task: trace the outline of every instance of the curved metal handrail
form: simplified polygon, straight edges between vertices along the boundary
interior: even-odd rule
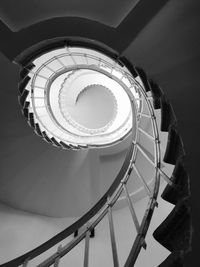
[[[58,252],[57,252],[41,264],[38,266],[50,266],[50,264],[54,263],[56,259],[62,257],[81,241],[86,236],[88,232],[96,226],[105,216],[109,212],[109,208],[112,208],[123,191],[132,171],[136,158],[137,152],[140,148],[137,142],[138,136],[138,130],[139,120],[136,119],[137,125],[136,135],[133,136],[132,141],[123,164],[117,176],[111,186],[100,200],[84,215],[77,221],[70,226],[41,245],[19,257],[1,265],[1,267],[7,267],[18,266],[40,255],[76,231],[84,225],[87,224],[86,229]],[[131,267],[135,262],[142,246],[144,246],[144,241],[151,219],[154,209],[157,204],[156,200],[158,193],[160,178],[160,153],[159,134],[156,119],[152,105],[144,88],[138,81],[137,84],[143,99],[146,101],[152,125],[154,141],[155,155],[154,162],[150,161],[155,169],[155,181],[153,190],[149,197],[149,202],[147,207],[136,237],[124,267]],[[135,100],[128,88],[124,88],[130,98],[132,109],[136,108]],[[93,223],[88,223],[99,211],[100,213]],[[129,73],[125,73],[131,77]]]

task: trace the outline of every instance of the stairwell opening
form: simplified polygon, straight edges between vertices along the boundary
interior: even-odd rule
[[[103,147],[113,145],[121,141],[127,137],[132,129],[132,134],[136,133],[136,114],[141,108],[140,94],[138,90],[138,83],[134,78],[126,67],[110,57],[98,51],[82,47],[78,47],[74,46],[70,47],[65,47],[53,50],[37,57],[29,64],[31,67],[25,66],[22,72],[27,70],[27,83],[21,91],[21,95],[19,99],[26,117],[28,117],[29,124],[35,129],[36,133],[42,136],[46,141],[50,142],[54,145],[64,148],[77,149],[92,147]],[[131,93],[132,95],[131,102],[129,99]]]

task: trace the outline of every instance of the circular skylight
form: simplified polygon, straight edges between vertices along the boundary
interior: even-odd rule
[[[33,114],[34,122],[37,126],[37,134],[39,127],[39,132],[45,134],[46,139],[52,139],[58,144],[65,144],[71,148],[81,147],[92,147],[107,146],[115,143],[126,137],[132,128],[136,117],[136,110],[140,108],[140,96],[138,90],[137,83],[131,75],[126,67],[119,64],[111,58],[97,51],[85,48],[77,47],[64,47],[46,53],[40,56],[33,61],[34,66],[29,73],[30,80],[26,87],[28,92],[27,96],[26,103],[30,103],[28,110],[29,114]],[[132,101],[128,98],[132,96]]]

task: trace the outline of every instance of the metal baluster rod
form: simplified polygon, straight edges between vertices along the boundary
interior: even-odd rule
[[[84,265],[82,266],[87,267],[89,266],[89,247],[90,235],[90,231],[88,230],[85,237],[85,244],[84,259]]]
[[[134,143],[137,147],[139,150],[148,161],[155,167],[155,163],[147,154],[138,143]]]
[[[139,128],[139,131],[146,135],[147,137],[154,141],[155,141],[155,138],[151,135],[145,131],[141,128],[139,126],[138,130]]]
[[[22,266],[23,267],[27,267],[28,266],[29,258],[27,258],[24,262]]]
[[[173,186],[174,184],[171,180],[163,171],[163,169],[162,171],[159,167],[158,169],[159,173],[161,174],[164,179],[169,185]]]
[[[137,114],[144,117],[151,118],[151,115],[140,112],[137,113]]]
[[[52,73],[56,73],[53,69],[46,64],[43,64],[45,68],[49,69]]]
[[[62,249],[62,245],[59,245],[57,250],[58,256],[55,260],[54,265],[54,267],[58,267],[59,266],[60,258],[59,253]]]
[[[126,199],[129,207],[129,209],[131,213],[132,218],[136,229],[137,233],[139,233],[139,228],[140,228],[139,224],[134,208],[130,198],[129,193],[125,184],[123,184],[123,187],[126,195]]]
[[[113,207],[109,206],[108,211],[109,227],[110,231],[110,235],[111,241],[112,251],[113,259],[114,267],[119,267],[118,256],[116,244],[114,229],[113,219],[112,212],[112,208]]]
[[[136,173],[142,182],[147,193],[147,196],[148,194],[151,198],[152,193],[145,180],[142,176],[139,171],[135,165],[134,163],[133,166],[133,167]]]
[[[65,66],[64,64],[57,55],[56,57],[55,55],[55,57],[59,63],[62,67],[66,68],[66,64]]]

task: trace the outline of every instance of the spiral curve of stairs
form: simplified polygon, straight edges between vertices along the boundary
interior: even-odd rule
[[[22,255],[0,265],[3,266],[27,266],[35,259],[56,245],[58,250],[36,264],[39,266],[62,265],[62,259],[67,258],[68,254],[83,240],[85,241],[83,263],[84,267],[89,266],[89,247],[101,221],[107,216],[110,235],[113,266],[121,266],[120,253],[117,248],[114,228],[114,212],[122,207],[125,202],[131,215],[136,234],[132,241],[132,246],[122,266],[137,266],[137,262],[143,249],[148,249],[148,244],[145,239],[155,210],[159,207],[158,195],[161,194],[161,198],[174,206],[171,212],[167,215],[165,220],[154,230],[153,235],[156,241],[168,250],[171,254],[158,266],[183,266],[184,253],[188,251],[191,240],[189,232],[191,221],[188,203],[190,194],[188,174],[184,166],[184,158],[185,154],[181,137],[178,130],[176,118],[172,106],[163,91],[155,81],[150,78],[141,67],[137,67],[125,58],[111,53],[111,58],[128,69],[137,86],[138,95],[136,96],[127,90],[133,110],[132,122],[136,130],[128,133],[118,142],[112,144],[112,148],[107,147],[108,154],[118,146],[125,144],[122,150],[126,160],[120,160],[121,165],[115,178],[111,179],[105,191],[98,194],[97,198],[84,195],[86,206],[80,207],[71,207],[77,209],[77,214],[73,214],[73,210],[69,211],[75,217],[78,213],[80,218],[68,227],[39,246]],[[15,156],[10,160],[18,162],[12,170],[3,169],[3,180],[0,199],[5,203],[23,210],[31,210],[39,214],[45,209],[47,214],[54,214],[47,208],[48,198],[42,204],[40,199],[35,207],[28,206],[34,196],[34,182],[30,180],[33,187],[30,191],[27,174],[33,170],[33,176],[43,177],[43,186],[37,181],[35,190],[40,190],[44,196],[44,189],[49,180],[45,178],[45,158],[49,156],[49,163],[53,164],[56,157],[59,163],[56,170],[50,166],[52,177],[57,175],[57,171],[71,177],[71,185],[78,189],[78,183],[74,182],[82,173],[88,173],[83,164],[88,165],[93,156],[91,151],[104,149],[98,146],[92,148],[84,143],[73,144],[58,140],[43,129],[30,107],[30,95],[33,88],[29,88],[32,77],[37,74],[34,70],[34,59],[44,54],[45,50],[52,53],[61,49],[65,49],[68,44],[68,39],[61,40],[55,39],[52,43],[40,44],[39,48],[33,49],[15,60],[20,65],[19,100],[24,115],[35,132],[49,144],[44,144],[42,139],[34,137],[28,127],[23,134],[23,147],[21,137],[22,131],[16,121],[12,119],[11,126],[17,128],[18,140],[14,148],[10,145],[10,152],[4,144],[1,153],[5,155],[2,164],[6,166],[7,162],[6,153],[23,150],[27,156],[26,147],[31,143],[33,153],[27,158],[23,156],[17,160]],[[148,200],[143,211],[143,215],[139,218],[135,209],[134,195],[135,185],[131,184],[131,179],[137,179],[141,182],[137,189],[142,189]],[[76,41],[69,40],[68,56],[73,57],[73,47],[72,42],[76,45]],[[46,196],[53,195],[56,179],[51,186],[51,192],[46,192]],[[16,186],[19,178],[24,187],[20,192]],[[8,190],[10,186],[16,190],[12,201],[9,197],[13,192]],[[150,178],[143,173],[144,162],[147,167]],[[160,181],[167,187],[159,193]],[[22,201],[25,195],[28,202],[20,204],[19,195]],[[14,97],[7,92],[7,96],[14,104]],[[57,210],[56,206],[65,201],[61,198],[53,209]],[[53,146],[48,153],[45,152],[46,146]],[[21,166],[26,166],[26,170],[21,171],[20,166],[21,159]],[[110,56],[110,52],[103,48],[104,53]],[[111,78],[114,67],[109,69]],[[34,148],[35,145],[40,146],[40,151]],[[69,188],[69,195],[73,200],[73,196]],[[6,175],[9,175],[9,184],[6,180]],[[78,197],[81,204],[81,190]],[[40,166],[43,172],[36,170]],[[9,133],[11,136],[7,136],[8,141],[13,133]],[[50,205],[56,202],[53,198]],[[77,43],[79,48],[82,40]],[[75,62],[77,70],[79,63]],[[30,160],[35,161],[35,167]],[[65,154],[67,159],[62,161]],[[5,117],[11,115],[6,112]],[[98,51],[99,43],[95,49]],[[139,109],[136,101],[140,103]],[[86,47],[90,47],[90,41]],[[83,41],[83,46],[87,41]]]

